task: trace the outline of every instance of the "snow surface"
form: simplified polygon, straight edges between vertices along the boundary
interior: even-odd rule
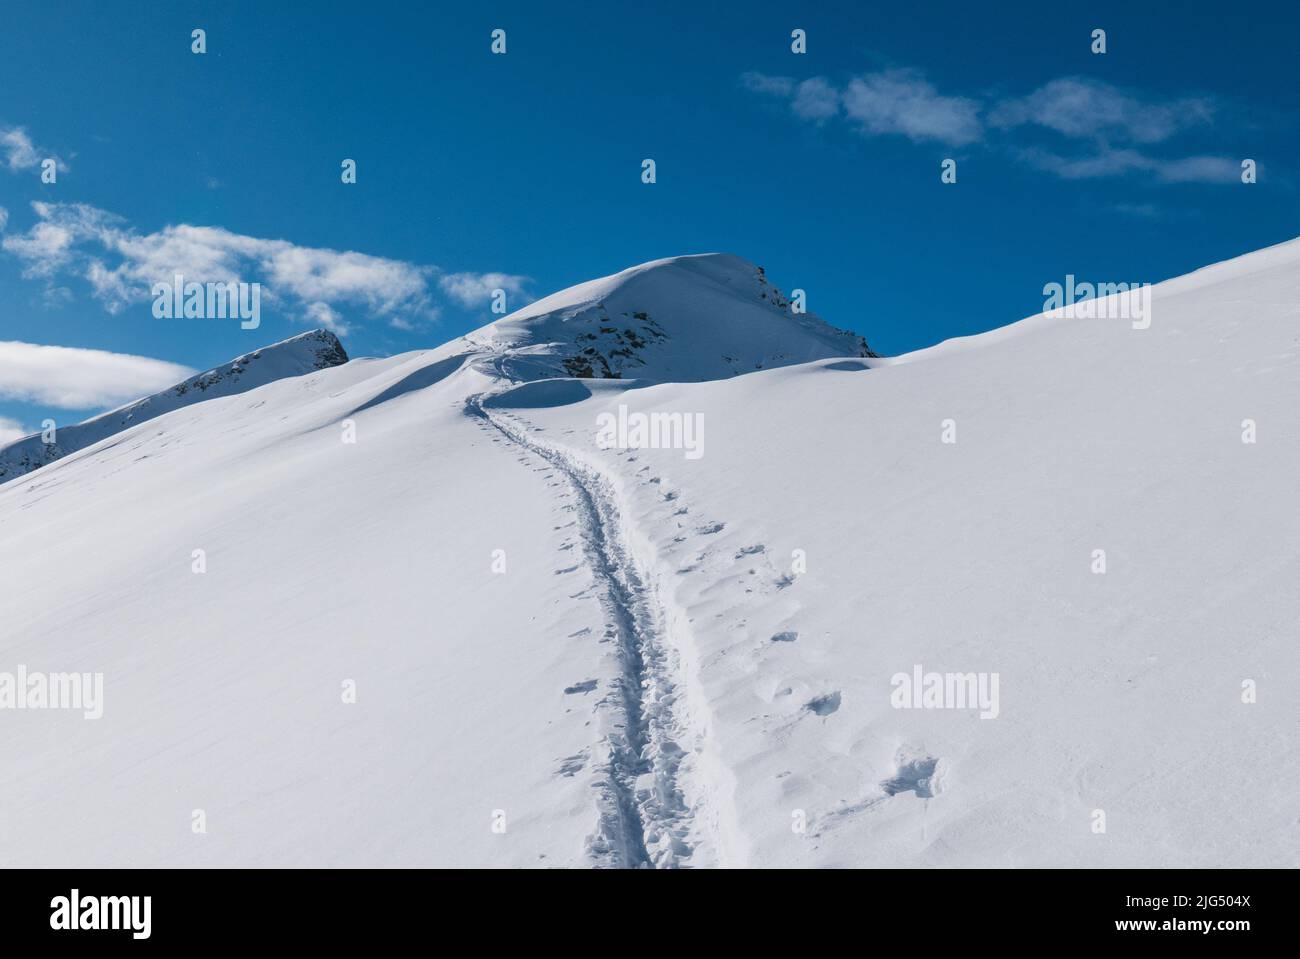
[[[0,862],[13,865],[1295,866],[1300,862],[1300,764],[1296,757],[1300,547],[1295,481],[1299,464],[1300,240],[1157,285],[1149,330],[1118,320],[1033,318],[989,334],[886,361],[860,342],[765,299],[754,268],[732,256],[676,257],[565,291],[440,349],[314,371],[172,411],[0,486],[0,669],[103,671],[104,718],[59,711],[0,711]],[[1000,710],[892,708],[890,678],[914,668],[999,674]],[[598,447],[597,416],[618,409],[703,416],[704,455]],[[550,379],[593,344],[616,378]],[[191,572],[192,550],[206,549],[207,573]],[[1257,422],[1258,443],[1242,443],[1242,420]],[[206,811],[207,834],[191,832],[192,810]],[[955,420],[957,443],[941,443],[942,421]],[[1093,550],[1106,550],[1107,573],[1092,573]],[[1242,681],[1255,682],[1259,701],[1243,703]]]

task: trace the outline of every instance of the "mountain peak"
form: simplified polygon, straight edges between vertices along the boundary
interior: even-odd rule
[[[318,328],[294,336],[262,348],[237,358],[231,363],[238,363],[272,354],[291,354],[298,359],[310,359],[315,369],[325,369],[348,362],[348,356],[341,342],[333,332],[322,328]]]
[[[191,377],[159,393],[140,399],[77,424],[59,428],[52,443],[46,443],[41,433],[31,435],[0,448],[0,483],[8,481],[93,444],[107,437],[188,405],[214,398],[236,395],[277,380],[338,366],[349,360],[341,343],[333,333],[323,329],[315,329],[258,349]]]
[[[494,353],[499,368],[513,378],[527,380],[559,376],[689,382],[724,378],[756,370],[831,357],[872,355],[863,337],[831,326],[813,314],[798,311],[796,304],[768,279],[763,268],[732,254],[706,253],[655,260],[554,293],[466,336],[468,344]]]

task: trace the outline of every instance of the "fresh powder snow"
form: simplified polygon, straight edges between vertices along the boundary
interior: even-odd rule
[[[57,453],[30,437],[0,452],[1,671],[102,672],[102,711],[0,710],[0,859],[13,866],[1293,866],[1300,862],[1296,720],[1300,512],[1293,507],[1300,456],[1300,240],[1155,285],[1147,329],[1122,320],[1042,316],[902,357],[877,358],[862,339],[802,312],[757,267],[728,254],[667,258],[561,292],[435,350],[353,361],[321,331],[250,355],[175,389],[59,433]]]

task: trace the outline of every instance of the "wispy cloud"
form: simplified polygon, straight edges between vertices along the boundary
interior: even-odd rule
[[[192,375],[195,371],[180,365],[146,357],[97,350],[44,345],[13,341],[0,342],[0,398],[76,410],[115,406],[141,396],[161,390]]]
[[[0,446],[3,446],[29,435],[30,431],[24,429],[20,423],[12,419],[0,415]]]
[[[500,287],[522,295],[529,278],[501,273],[446,273],[439,268],[355,252],[300,246],[282,239],[267,239],[238,234],[217,226],[171,225],[151,233],[139,233],[120,217],[86,204],[36,202],[31,205],[38,219],[27,232],[5,235],[0,247],[23,262],[24,275],[54,285],[54,278],[69,275],[82,278],[109,313],[119,313],[130,305],[149,300],[154,283],[170,282],[177,272],[194,282],[261,282],[264,297],[302,319],[339,331],[349,328],[342,316],[364,314],[406,327],[437,316],[439,292],[465,308],[487,308],[491,290]]]
[[[840,93],[829,81],[821,77],[815,77],[799,82],[789,77],[767,75],[751,71],[741,75],[741,85],[752,92],[773,96],[790,101],[793,112],[803,119],[821,122],[837,115],[840,109]]]
[[[1220,157],[1196,156],[1168,160],[1154,157],[1132,149],[1102,149],[1079,157],[1067,157],[1055,152],[1040,148],[1030,148],[1019,151],[1018,155],[1024,162],[1068,180],[1087,179],[1122,175],[1133,172],[1145,172],[1164,183],[1231,183],[1239,181],[1241,171],[1238,161]]]
[[[755,71],[750,71],[741,75],[741,85],[753,92],[787,98],[791,96],[795,85],[795,79],[787,77],[766,75]]]
[[[944,96],[916,70],[892,70],[852,79],[843,94],[845,113],[868,135],[900,134],[914,141],[935,141],[950,145],[966,145],[981,138],[982,126],[979,118],[980,104],[970,98]]]
[[[4,207],[0,205],[0,232],[2,232],[6,229],[9,215],[8,210]]]
[[[329,330],[339,336],[345,336],[350,333],[351,327],[334,308],[324,302],[314,302],[309,304],[306,309],[306,319],[312,325]]]
[[[1002,100],[990,110],[989,123],[1004,130],[1032,123],[1071,138],[1106,137],[1137,144],[1151,144],[1163,142],[1182,130],[1211,122],[1216,106],[1209,98],[1185,98],[1173,101],[1144,101],[1113,86],[1086,78],[1062,78],[1051,81],[1025,97]]]
[[[1163,181],[1173,183],[1191,182],[1214,183],[1238,183],[1242,173],[1240,161],[1221,157],[1207,156],[1192,156],[1169,161],[1158,161],[1158,166],[1154,168],[1157,175]]]
[[[1058,78],[1021,97],[982,98],[944,94],[918,70],[890,69],[850,78],[842,89],[821,76],[805,80],[750,72],[740,77],[743,88],[787,102],[795,117],[820,123],[841,115],[862,137],[903,136],[916,143],[933,142],[956,148],[981,143],[1008,150],[1023,162],[1067,180],[1142,174],[1167,183],[1233,183],[1239,176],[1239,161],[1222,157],[1197,155],[1166,158],[1150,154],[1150,148],[1194,129],[1210,127],[1221,107],[1211,98],[1150,99],[1091,78]]]
[[[35,168],[45,159],[54,159],[58,170],[63,171],[68,169],[66,163],[49,151],[37,146],[23,127],[9,127],[0,125],[0,159],[11,172],[15,172]]]
[[[30,278],[49,278],[68,266],[72,260],[75,244],[97,233],[106,233],[113,229],[118,219],[96,209],[80,204],[52,204],[35,202],[31,205],[40,219],[26,234],[10,234],[0,241],[0,247],[22,260],[24,265],[24,275]]]
[[[980,104],[968,98],[944,96],[917,70],[894,69],[855,77],[841,90],[826,78],[816,77],[802,81],[752,72],[742,75],[741,84],[750,91],[788,100],[793,113],[803,119],[823,121],[841,114],[865,135],[902,135],[914,141],[934,141],[957,145],[973,142],[981,137]]]
[[[443,292],[466,308],[474,308],[489,303],[496,289],[501,289],[511,297],[524,295],[525,287],[528,281],[527,277],[496,272],[488,273],[470,273],[460,272],[444,275],[439,278],[439,287]]]
[[[841,98],[839,93],[829,81],[819,76],[802,81],[795,89],[791,107],[797,116],[814,121],[822,121],[838,115]]]

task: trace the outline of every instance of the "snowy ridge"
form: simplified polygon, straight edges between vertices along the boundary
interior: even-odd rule
[[[33,434],[0,448],[0,483],[16,478],[122,431],[178,409],[206,400],[243,393],[276,380],[341,365],[349,360],[342,345],[334,334],[325,330],[314,330],[254,351],[192,377],[165,390],[77,424],[58,429],[55,443],[45,444],[40,434]]]

